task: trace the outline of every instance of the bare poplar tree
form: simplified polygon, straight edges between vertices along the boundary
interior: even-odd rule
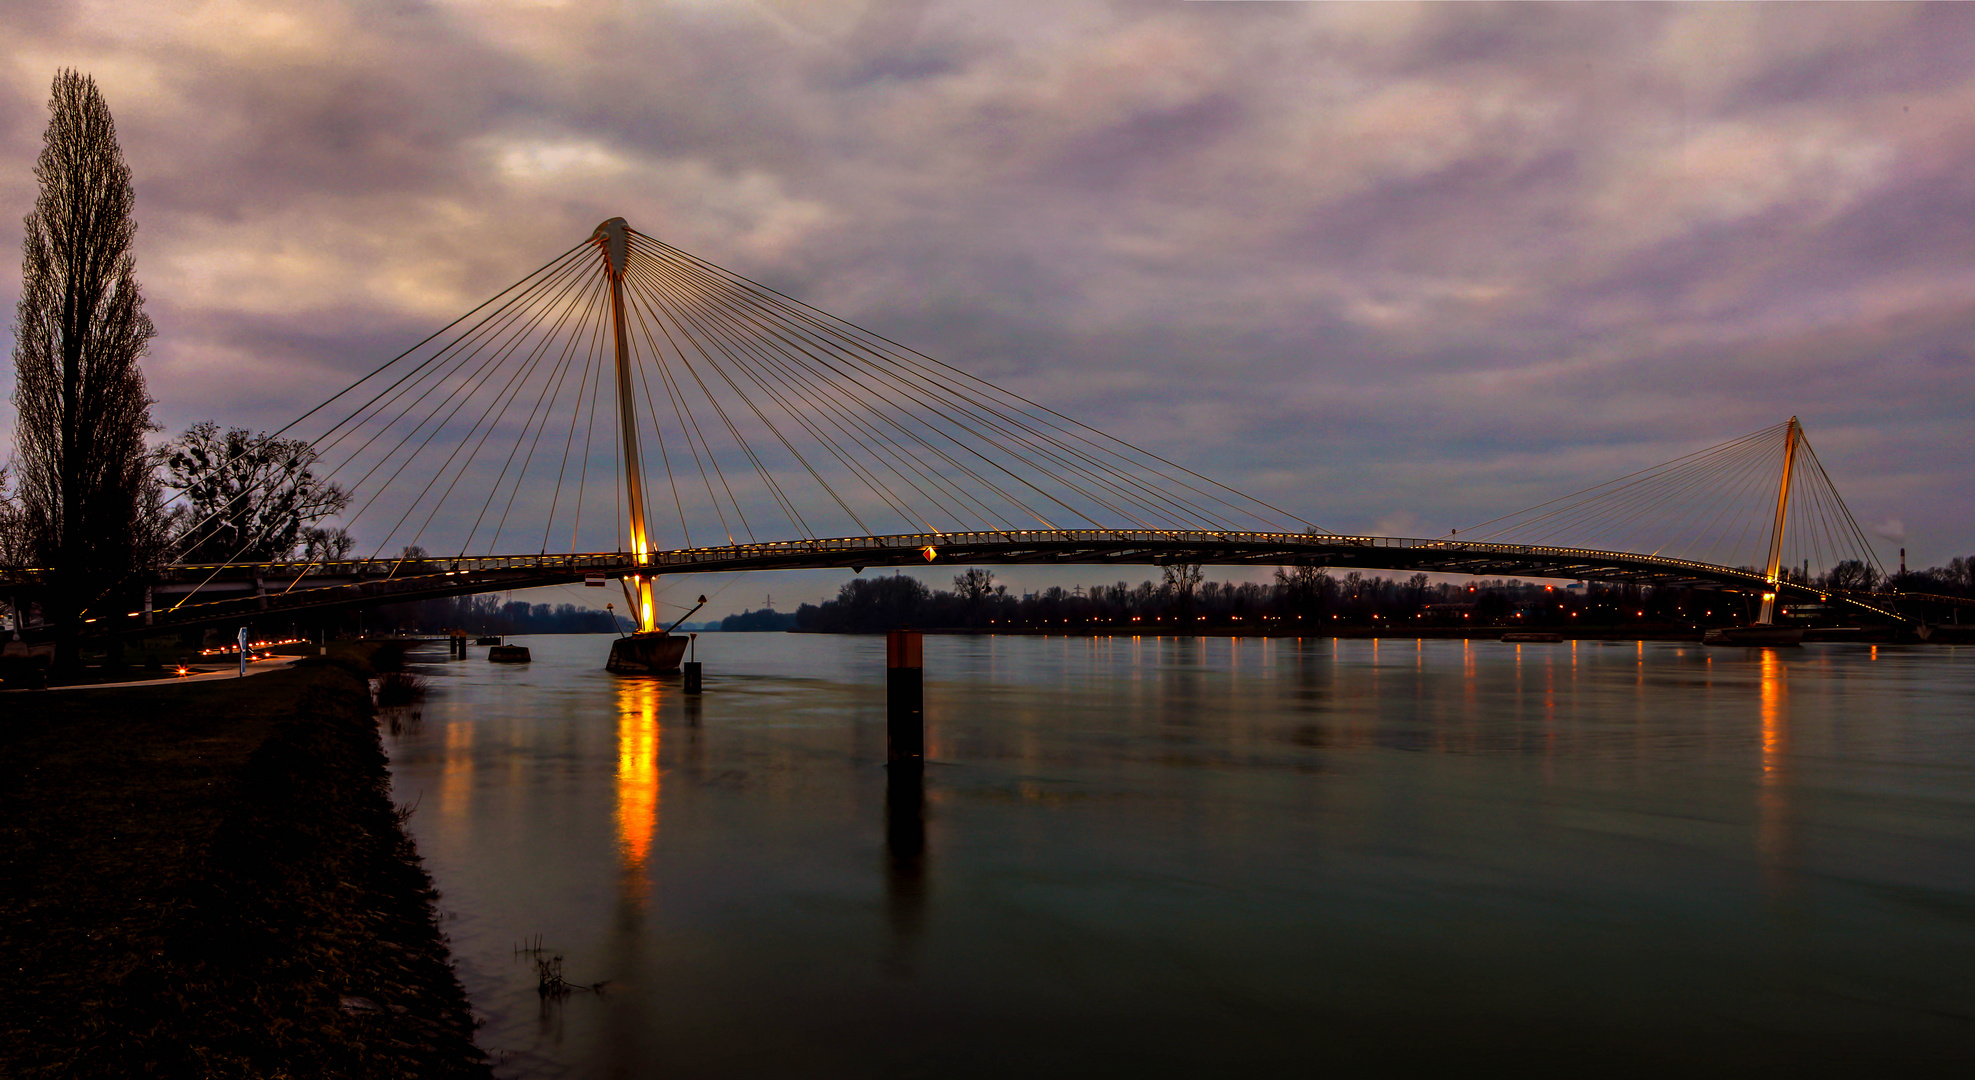
[[[18,500],[14,495],[11,471],[7,466],[0,466],[0,568],[25,566],[29,562],[26,552],[25,537]]]
[[[22,286],[15,329],[18,497],[30,559],[51,571],[49,605],[58,622],[58,666],[74,664],[80,618],[147,554],[150,506],[156,490],[144,441],[151,403],[138,362],[154,334],[134,272],[134,193],[109,110],[92,77],[65,68],[55,76],[43,149],[34,168],[40,194],[25,221]]]

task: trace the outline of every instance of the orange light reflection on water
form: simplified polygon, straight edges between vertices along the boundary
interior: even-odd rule
[[[444,726],[444,755],[440,783],[440,801],[439,814],[442,825],[450,832],[465,829],[469,824],[475,765],[474,743],[475,727],[470,721],[451,721]]]
[[[641,898],[645,887],[645,868],[656,829],[660,787],[659,754],[661,739],[658,686],[646,680],[621,680],[618,684],[616,799],[616,821],[621,871]]]
[[[1787,695],[1784,667],[1774,650],[1764,649],[1759,660],[1759,689],[1763,783],[1767,786],[1780,780],[1784,765],[1787,733],[1783,705]]]
[[[1790,832],[1788,792],[1788,751],[1787,670],[1775,649],[1763,649],[1759,659],[1759,711],[1761,746],[1761,771],[1758,802],[1757,845],[1759,859],[1773,885],[1778,885],[1788,859]]]

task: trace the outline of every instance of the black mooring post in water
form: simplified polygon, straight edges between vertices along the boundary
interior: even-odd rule
[[[887,685],[888,761],[894,763],[922,763],[924,756],[923,691],[923,650],[921,632],[898,630],[887,633]]]
[[[694,695],[701,694],[703,689],[703,665],[695,659],[683,663],[684,693]],[[694,649],[692,654],[696,656],[696,633],[689,635],[689,648]]]

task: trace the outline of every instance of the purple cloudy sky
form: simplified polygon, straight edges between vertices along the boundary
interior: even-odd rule
[[[139,192],[139,269],[160,334],[148,364],[159,422],[273,427],[621,213],[636,227],[1337,529],[1430,536],[1798,416],[1857,516],[1923,566],[1975,551],[1969,353],[1975,342],[1975,6],[1712,4],[896,3],[219,2],[187,4],[13,0],[0,15],[6,60],[0,103],[0,206],[27,211],[52,71],[69,64],[95,75],[115,114]],[[835,587],[790,581],[790,601]],[[19,281],[9,269],[0,296],[11,312]]]

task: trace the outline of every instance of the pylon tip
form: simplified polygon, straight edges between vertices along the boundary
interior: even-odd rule
[[[591,241],[601,243],[609,269],[613,274],[621,276],[625,268],[628,224],[623,217],[614,217],[599,224],[593,233]]]

